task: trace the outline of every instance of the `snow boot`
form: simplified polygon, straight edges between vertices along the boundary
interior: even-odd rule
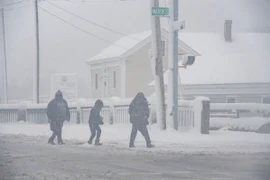
[[[92,144],[92,141],[88,140],[90,141],[86,142],[90,145]]]
[[[101,146],[103,144],[98,141],[100,140],[96,140],[95,143],[96,146]]]
[[[135,148],[135,145],[133,144],[129,144],[129,148]]]
[[[50,139],[49,138],[48,144],[55,145],[55,143]]]
[[[58,141],[58,145],[64,145],[65,143],[61,140],[62,141]]]
[[[104,145],[102,143],[98,142],[95,143],[96,146],[99,146]]]
[[[156,146],[152,144],[147,144],[147,148],[154,148]]]

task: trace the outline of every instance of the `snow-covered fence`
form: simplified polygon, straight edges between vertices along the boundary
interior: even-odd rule
[[[121,106],[116,106],[113,108],[114,110],[113,109],[114,113],[113,111],[114,116],[113,121],[115,123],[123,123],[125,124],[130,123],[130,117],[128,111],[129,106],[127,105],[119,105]]]
[[[18,110],[16,109],[0,109],[0,122],[3,123],[12,123],[17,122],[18,118]]]
[[[211,117],[219,117],[238,118],[242,116],[240,115],[251,116],[270,116],[270,104],[252,103],[211,103]]]
[[[0,106],[0,123],[16,122],[20,120],[26,121],[32,123],[36,123],[40,124],[44,123],[48,123],[48,119],[46,114],[46,110],[47,104],[40,104],[36,105],[30,104],[16,104],[14,105],[8,105]],[[198,98],[198,100],[191,101],[183,100],[179,101],[178,116],[178,125],[179,129],[196,127],[201,132],[202,123],[203,115],[204,114],[202,100]],[[104,100],[104,106],[101,113],[103,117],[104,123],[115,124],[125,124],[130,123],[130,119],[128,110],[131,100],[112,100]],[[76,124],[87,124],[88,122],[90,111],[94,104],[94,101],[79,101],[75,103],[69,103],[71,115],[70,123]],[[149,123],[156,123],[155,116],[155,102],[150,100],[149,103],[150,114]]]
[[[178,127],[182,129],[183,128],[193,128],[194,126],[194,112],[193,108],[185,107],[179,107],[178,110]]]
[[[74,107],[70,108],[69,107],[70,113],[70,123],[74,123],[72,124],[78,123],[78,117],[77,119],[78,113],[78,112],[76,108]]]
[[[26,112],[26,119],[29,123],[44,124],[48,123],[47,115],[46,113],[46,109],[44,108],[42,109],[27,109]]]

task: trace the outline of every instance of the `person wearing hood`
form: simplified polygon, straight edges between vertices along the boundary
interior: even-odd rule
[[[132,101],[129,107],[130,121],[132,124],[132,131],[131,133],[129,147],[131,148],[135,147],[134,143],[137,133],[138,129],[144,137],[146,141],[146,146],[149,148],[151,148],[155,146],[152,144],[151,143],[150,137],[147,129],[147,125],[149,124],[148,120],[149,116],[149,111],[148,102],[143,93],[141,92],[139,93],[138,93]]]
[[[99,98],[95,103],[94,107],[91,109],[89,119],[89,126],[91,134],[90,138],[88,142],[88,144],[92,144],[92,142],[96,135],[95,144],[95,145],[99,146],[103,144],[101,142],[100,144],[101,129],[99,125],[103,125],[103,118],[100,114],[100,113],[102,109],[104,104],[103,103]]]
[[[58,143],[60,145],[64,144],[64,143],[62,139],[62,130],[63,124],[65,120],[70,121],[70,113],[67,102],[63,99],[63,95],[61,91],[59,90],[58,90],[55,95],[55,98],[49,102],[48,106],[47,107],[47,115],[49,120],[50,126],[51,131],[53,132],[51,137],[49,138],[48,143],[54,145],[55,145],[54,140],[57,135]]]

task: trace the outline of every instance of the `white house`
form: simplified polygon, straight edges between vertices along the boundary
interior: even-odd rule
[[[122,38],[86,62],[89,65],[91,77],[91,98],[102,98],[111,97],[115,96],[124,98],[131,97],[135,96],[137,92],[143,92],[147,95],[152,94],[153,89],[147,85],[153,80],[153,72],[151,66],[149,54],[149,49],[151,49],[151,31],[144,32],[128,36]],[[193,54],[197,56],[199,55],[196,51],[191,48],[181,41],[179,41],[179,52]],[[167,39],[168,33],[164,30],[162,30],[162,39],[165,43],[164,66],[164,70],[167,70],[168,59],[167,56]]]
[[[183,85],[183,91],[185,99],[192,99],[196,96],[208,96],[212,102],[260,102],[269,103],[270,91],[270,34],[264,33],[232,33],[230,22],[225,24],[224,29],[224,33],[193,33],[179,32],[179,52],[185,54],[192,54],[197,56],[194,64],[186,69],[180,69],[181,82]],[[91,76],[91,98],[101,98],[114,96],[123,97],[133,97],[136,93],[141,91],[148,95],[154,92],[153,72],[152,70],[148,51],[151,47],[151,31],[141,33],[124,37],[94,57],[87,62],[90,68]],[[168,32],[162,29],[162,40],[165,41],[164,70],[166,72],[168,63],[167,50],[167,42]],[[167,71],[164,75],[165,89],[167,88]]]
[[[211,100],[211,102],[223,102],[232,103],[237,102],[246,103],[250,102],[259,103],[270,103],[270,34],[264,33],[240,33],[232,34],[232,42],[225,42],[223,36],[218,33],[181,33],[180,36],[181,40],[186,43],[192,48],[199,52],[202,56],[196,57],[195,63],[186,69],[179,69],[180,81],[183,85],[179,87],[183,94],[185,99],[192,99],[196,96],[208,96]],[[166,88],[167,86],[167,72],[165,72],[164,77]],[[149,85],[153,88],[154,82],[152,81]]]

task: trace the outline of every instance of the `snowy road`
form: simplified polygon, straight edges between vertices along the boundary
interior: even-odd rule
[[[0,180],[13,180],[17,179],[24,180],[58,180],[66,179],[73,180],[96,179],[129,180],[164,179],[168,180],[172,179],[197,180],[270,180],[270,153],[257,153],[247,154],[243,153],[233,154],[189,154],[179,153],[175,154],[167,153],[159,153],[155,151],[150,151],[123,149],[110,145],[99,147],[82,145],[79,141],[66,141],[67,144],[63,146],[51,146],[46,144],[47,137],[36,137],[17,135],[0,135]]]

